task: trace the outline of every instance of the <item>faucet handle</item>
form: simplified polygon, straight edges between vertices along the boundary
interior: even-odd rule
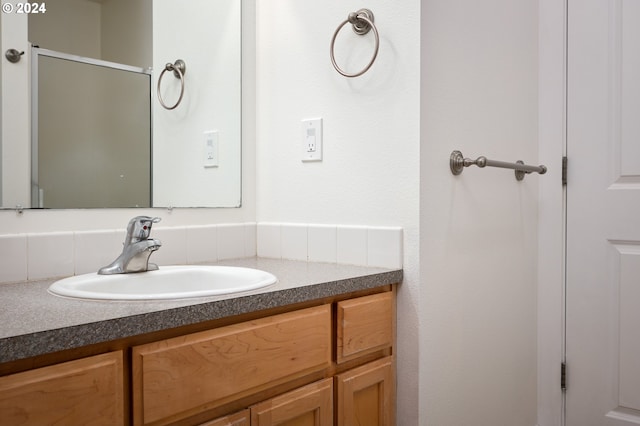
[[[136,216],[130,220],[129,224],[127,228],[127,236],[125,244],[129,243],[129,244],[148,239],[150,234],[153,223],[157,223],[161,221],[161,217],[140,216]]]

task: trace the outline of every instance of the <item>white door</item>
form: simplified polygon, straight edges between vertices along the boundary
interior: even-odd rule
[[[568,0],[567,151],[568,155],[567,228],[566,358],[567,364],[566,426],[615,426],[640,425],[640,0]]]

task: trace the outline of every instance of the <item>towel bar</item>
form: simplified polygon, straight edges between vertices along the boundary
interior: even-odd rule
[[[465,167],[473,165],[483,168],[486,166],[511,169],[515,170],[515,174],[516,180],[520,181],[524,179],[525,174],[529,174],[533,172],[541,174],[545,174],[547,170],[547,167],[543,165],[537,166],[526,165],[520,160],[514,163],[491,160],[483,156],[478,157],[476,160],[465,158],[460,151],[455,150],[451,153],[450,160],[450,166],[451,172],[455,175],[461,174]]]

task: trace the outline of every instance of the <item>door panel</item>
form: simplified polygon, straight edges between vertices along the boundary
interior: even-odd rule
[[[569,163],[567,194],[567,268],[566,351],[567,369],[566,422],[567,426],[623,426],[640,424],[640,293],[640,0],[568,0],[568,51],[567,148]]]

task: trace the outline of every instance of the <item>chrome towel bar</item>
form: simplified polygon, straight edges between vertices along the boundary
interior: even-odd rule
[[[541,174],[545,174],[547,170],[547,167],[543,165],[537,166],[526,165],[520,160],[514,163],[491,160],[483,156],[478,157],[476,160],[465,158],[460,151],[455,150],[451,152],[450,161],[450,166],[451,172],[455,175],[461,174],[465,167],[473,165],[483,168],[487,166],[511,169],[515,170],[515,174],[516,180],[520,181],[524,179],[525,174],[529,174],[535,172]]]

